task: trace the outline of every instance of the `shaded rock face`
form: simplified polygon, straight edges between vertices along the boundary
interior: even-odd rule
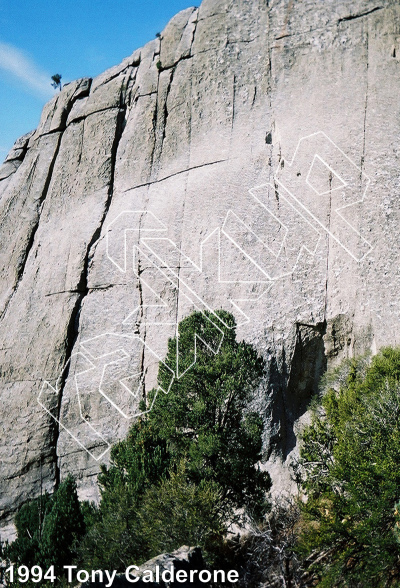
[[[296,450],[296,431],[306,417],[306,406],[324,369],[345,357],[398,342],[399,335],[399,162],[400,8],[394,0],[325,1],[204,0],[200,7],[179,12],[158,38],[97,78],[79,80],[68,85],[45,106],[38,130],[18,140],[0,170],[0,391],[2,407],[0,442],[0,507],[3,539],[10,533],[13,514],[24,501],[52,488],[70,472],[77,477],[81,498],[97,498],[96,478],[100,463],[107,462],[109,445],[124,435],[138,410],[138,401],[155,383],[157,366],[180,319],[193,310],[226,308],[236,314],[239,336],[253,343],[266,359],[269,371],[256,403],[265,420],[265,461],[280,491],[288,485],[287,462]]]

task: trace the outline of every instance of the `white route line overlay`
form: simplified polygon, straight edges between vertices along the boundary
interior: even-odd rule
[[[122,361],[130,356],[123,348],[95,357],[84,346],[89,342],[107,336],[119,336],[130,340],[138,339],[160,362],[164,363],[141,337],[134,335],[126,335],[115,333],[105,333],[79,344],[85,353],[79,351],[73,354],[63,368],[54,388],[48,381],[44,381],[38,400],[40,405],[74,440],[83,449],[98,462],[109,450],[111,445],[91,424],[83,414],[78,383],[78,376],[96,369],[95,361],[115,354],[118,350],[124,356],[104,365],[98,391],[124,419],[131,419],[149,412],[152,408],[159,389],[168,394],[174,380],[182,377],[197,362],[197,340],[202,341],[215,355],[219,352],[223,339],[223,331],[217,326],[218,322],[229,328],[215,313],[212,309],[152,247],[153,242],[164,241],[199,273],[204,273],[203,252],[207,242],[216,234],[218,245],[218,282],[222,284],[266,284],[260,295],[247,298],[228,298],[229,301],[244,318],[244,324],[250,322],[250,317],[236,304],[260,300],[270,289],[275,281],[294,273],[303,250],[315,256],[322,233],[315,227],[314,222],[344,249],[352,259],[359,263],[374,248],[349,221],[339,212],[363,201],[370,182],[369,178],[322,130],[299,139],[292,161],[284,161],[288,168],[293,167],[303,142],[314,137],[322,137],[341,154],[360,175],[360,181],[366,183],[360,199],[334,209],[344,223],[368,245],[368,251],[360,257],[355,256],[348,248],[279,178],[279,167],[275,179],[280,188],[279,196],[316,234],[316,241],[313,247],[302,244],[291,270],[284,271],[275,276],[268,272],[241,245],[229,232],[226,227],[232,217],[241,226],[278,262],[290,233],[289,228],[256,196],[256,190],[267,188],[273,190],[277,189],[271,182],[249,189],[250,196],[283,228],[284,235],[278,251],[274,252],[232,209],[228,210],[223,225],[214,229],[200,244],[200,263],[196,264],[169,237],[149,236],[149,233],[166,233],[168,228],[153,212],[142,210],[127,210],[122,212],[108,225],[106,233],[106,253],[109,260],[121,273],[128,272],[128,247],[127,236],[128,232],[139,232],[138,244],[132,250],[134,260],[136,251],[143,257],[199,311],[221,332],[221,339],[217,348],[213,349],[196,332],[194,336],[194,361],[180,374],[179,369],[179,344],[178,325],[174,322],[145,322],[149,325],[174,325],[177,348],[176,358],[177,364],[175,373],[164,364],[171,373],[171,381],[167,391],[158,386],[151,406],[145,411],[129,416],[103,391],[102,386],[106,367]],[[80,441],[42,401],[45,391],[50,390],[58,399],[60,382],[72,359],[80,355],[89,365],[88,369],[74,373],[76,394],[81,418],[106,448],[100,455],[96,455]],[[265,278],[260,280],[223,280],[221,276],[221,235],[224,235]],[[319,196],[349,187],[348,182],[324,160],[319,153],[315,152],[305,180],[306,184]],[[332,187],[327,191],[319,192],[309,179],[316,161],[324,165],[341,184],[336,187]],[[141,278],[142,282],[161,304],[139,305],[124,319],[123,324],[129,324],[129,319],[141,308],[168,308],[167,304],[151,286]],[[111,250],[113,231],[120,235],[123,230],[123,259],[115,260],[115,254]],[[145,375],[138,372],[124,377],[118,380],[128,393],[135,396],[124,381],[134,376],[140,376],[140,383]],[[150,226],[141,227],[142,219],[150,220]],[[206,310],[210,313],[213,320],[205,314]],[[142,247],[146,249],[153,259],[148,256]],[[282,190],[288,194],[289,198],[283,195]],[[132,271],[137,275],[134,266]],[[130,219],[127,227],[126,219]]]
[[[75,353],[69,358],[56,382],[55,389],[46,379],[43,384],[37,400],[40,405],[76,442],[82,448],[97,461],[101,459],[109,450],[111,446],[109,442],[97,431],[83,413],[78,381],[78,377],[97,368],[95,361],[113,355],[117,352],[128,358],[129,354],[122,348],[117,348],[110,352],[96,356],[93,355],[84,347],[90,342],[105,336],[115,336],[115,333],[107,332],[82,342],[79,344],[85,353],[79,351]],[[97,456],[81,442],[71,430],[60,420],[60,416],[55,416],[44,403],[42,399],[46,392],[52,394],[57,401],[60,392],[59,388],[62,377],[67,368],[75,357],[82,357],[89,366],[87,369],[77,371],[74,375],[74,382],[81,420],[85,422],[98,439],[101,445],[105,444],[106,448],[101,454]],[[171,382],[166,390],[160,386],[156,389],[156,393],[150,407],[145,411],[129,416],[122,411],[102,389],[105,368],[109,365],[122,361],[124,357],[118,359],[104,364],[102,374],[98,388],[98,392],[125,418],[129,420],[148,413],[152,408],[155,400],[159,391],[168,393],[174,380],[175,374],[151,348],[146,343],[141,337],[134,335],[126,335],[122,334],[117,336],[130,341],[138,340],[160,361],[171,374]],[[133,373],[117,381],[127,390],[129,394],[134,395],[124,382],[128,377],[132,377]]]
[[[347,246],[343,243],[295,196],[279,179],[280,167],[278,166],[276,174],[276,180],[281,187],[285,189],[299,206],[303,210],[312,217],[314,221],[352,257],[357,263],[363,260],[374,248],[372,244],[366,240],[356,228],[348,222],[344,216],[339,212],[363,202],[368,188],[370,184],[370,178],[322,131],[318,131],[302,138],[299,141],[292,159],[290,162],[284,160],[285,164],[290,168],[294,165],[296,158],[301,146],[302,142],[313,137],[322,136],[360,173],[360,179],[365,178],[365,188],[362,193],[361,198],[350,203],[339,207],[334,210],[348,227],[353,231],[368,245],[369,249],[365,254],[358,258],[349,250]],[[337,191],[350,185],[317,153],[315,153],[306,179],[306,182],[309,186],[316,194],[321,195],[328,193],[329,191],[319,193],[311,183],[309,179],[315,160],[319,159],[339,180],[343,184],[330,191]]]

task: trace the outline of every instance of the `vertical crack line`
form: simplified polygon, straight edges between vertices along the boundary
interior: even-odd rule
[[[106,202],[105,203],[101,220],[88,246],[89,255],[85,261],[86,267],[85,272],[87,273],[90,263],[94,256],[101,235],[105,220],[109,210],[111,203],[114,191],[115,178],[116,162],[118,147],[124,131],[126,120],[126,115],[127,109],[126,105],[122,103],[122,97],[121,99],[121,105],[117,117],[116,126],[116,130],[111,152],[111,160],[110,179]],[[86,290],[88,290],[87,283],[82,287]]]
[[[139,298],[140,312],[136,326],[137,333],[140,335],[142,324],[143,326],[143,342],[140,360],[140,372],[142,380],[142,398],[145,402],[147,407],[147,402],[144,370],[146,345],[147,330],[144,312],[144,302],[142,280],[141,276],[143,272],[140,259],[140,249],[136,248],[137,256],[137,272],[138,282]],[[145,211],[143,211],[139,219],[138,230],[138,245],[140,245],[142,224],[147,208],[148,198],[145,205]]]
[[[365,161],[366,145],[366,129],[367,115],[369,92],[369,32],[367,27],[366,36],[366,90],[364,108],[363,133],[363,141],[361,161],[360,170],[360,183],[362,187],[362,176],[364,168]],[[368,22],[367,25],[368,28]]]
[[[255,102],[256,104],[257,94],[257,86],[255,83],[254,89],[252,101],[251,108],[254,108]]]
[[[17,272],[17,279],[13,290],[8,299],[0,316],[0,320],[4,317],[11,302],[19,287],[24,275],[29,256],[33,248],[34,243],[37,230],[38,230],[44,203],[48,194],[49,189],[57,157],[59,152],[62,134],[60,132],[54,154],[49,166],[48,173],[43,188],[42,193],[38,201],[38,215],[37,220],[33,227],[26,246],[24,255],[22,260],[20,261]],[[33,174],[36,168],[37,160],[34,165]]]
[[[277,204],[278,211],[279,211],[280,205],[279,191],[279,187],[277,182],[274,178],[274,191],[275,197]]]
[[[169,113],[168,110],[168,100],[170,93],[176,69],[176,66],[172,68],[168,86],[166,91],[166,95],[164,104],[163,121],[163,132],[162,136],[160,150],[159,159],[161,162],[161,158],[163,151],[164,142],[166,135],[166,130]]]
[[[153,146],[150,158],[149,174],[148,177],[150,183],[153,177],[153,170],[155,154],[157,141],[157,133],[158,111],[158,105],[160,82],[160,69],[158,69],[157,84],[155,102],[154,110],[152,119],[153,133],[154,140],[153,141]],[[161,39],[160,41],[160,56],[161,54]],[[153,59],[154,60],[156,54],[154,54]]]
[[[179,247],[179,253],[177,273],[177,282],[176,305],[176,314],[175,318],[176,324],[176,340],[178,346],[178,327],[179,305],[180,279],[181,270],[182,250],[182,245],[184,226],[184,219],[186,204],[187,193],[189,180],[190,171],[187,175],[185,185],[183,199],[182,214],[182,218],[181,233]],[[177,356],[177,362],[178,360],[178,354]]]
[[[327,319],[328,291],[329,269],[330,244],[331,217],[332,213],[332,187],[333,175],[330,170],[329,177],[329,203],[327,224],[328,228],[327,239],[327,248],[326,269],[325,292],[324,315],[324,321],[328,320]]]
[[[182,239],[184,223],[184,216],[185,212],[187,195],[190,173],[190,171],[188,171],[185,184],[182,212],[182,226],[179,250],[178,269],[178,277],[176,299],[176,313],[175,317],[176,325],[176,330],[175,334],[178,347],[178,328],[179,304],[180,275],[181,269],[181,255]],[[192,134],[193,106],[193,77],[191,74],[190,79],[190,107],[188,111],[188,123],[189,127],[188,132],[188,161],[190,167],[191,156]],[[196,26],[193,35],[192,43],[193,43],[198,21],[196,19]],[[177,349],[177,363],[178,361],[178,348]]]
[[[234,74],[233,81],[233,89],[232,108],[232,117],[231,130],[233,134],[234,121],[235,117],[235,110],[236,90],[236,83],[237,81],[236,74]]]
[[[197,10],[196,8],[192,8],[192,12],[191,13],[188,17],[186,22],[184,26],[182,27],[181,32],[180,38],[178,44],[177,42],[177,46],[179,46],[181,42],[187,27],[192,16]],[[190,57],[190,52],[193,40],[193,35],[192,33],[192,37],[189,50],[189,55]],[[161,45],[160,47],[160,56],[161,54]],[[183,58],[182,57],[182,55],[181,57],[178,61]],[[161,42],[161,40],[162,36],[160,39],[160,44]]]
[[[116,159],[118,147],[120,141],[123,133],[126,109],[126,105],[121,106],[117,116],[115,134],[111,152],[110,180],[106,199],[101,219],[86,248],[84,263],[77,288],[78,294],[67,326],[65,340],[65,352],[64,365],[66,366],[60,378],[57,403],[57,422],[54,433],[54,446],[55,482],[56,488],[60,481],[60,468],[58,460],[57,448],[60,431],[60,427],[59,423],[65,386],[70,372],[70,363],[73,351],[80,332],[80,319],[84,301],[89,292],[88,279],[90,264],[95,252],[113,196],[115,175]],[[121,103],[122,101],[122,90],[121,92]]]
[[[137,326],[140,335],[140,328],[143,324],[143,343],[141,355],[140,360],[140,372],[142,380],[142,398],[145,402],[147,407],[146,385],[145,382],[145,372],[144,368],[145,364],[145,355],[147,331],[144,313],[144,302],[142,282],[141,276],[143,271],[141,267],[140,254],[139,249],[138,252],[137,268],[139,297],[140,310],[140,314]],[[140,242],[140,227],[139,225],[139,244]]]
[[[267,37],[268,41],[267,52],[268,63],[267,72],[267,94],[269,113],[269,117],[271,121],[271,133],[274,133],[275,129],[275,121],[273,118],[272,91],[272,53],[270,40],[272,37],[270,33],[270,17],[268,11],[267,16]],[[271,139],[271,143],[269,151],[268,170],[268,180],[270,183],[273,179],[273,145],[274,141],[272,135]],[[279,205],[279,194],[278,196],[278,207]],[[277,189],[274,194],[277,195]],[[257,92],[255,90],[255,97]]]
[[[182,216],[182,225],[180,242],[179,247],[178,272],[176,299],[175,328],[175,335],[177,343],[177,362],[179,361],[178,354],[179,349],[178,340],[178,328],[179,306],[180,275],[181,271],[181,254],[182,240],[187,193],[190,173],[188,172],[186,180],[183,199]],[[191,74],[190,79],[190,107],[188,111],[188,157],[189,165],[190,167],[191,155],[192,133],[193,105],[193,77]],[[194,26],[189,54],[190,58],[193,56],[192,52],[195,36],[197,30],[199,9],[197,7],[196,12],[196,21],[194,22]]]
[[[60,130],[65,130],[67,122],[68,117],[71,112],[74,105],[78,100],[89,96],[92,84],[92,78],[88,78],[88,86],[86,90],[79,92],[79,86],[75,91],[75,92],[68,101],[64,110],[62,114],[61,121],[61,125]],[[76,94],[78,91],[78,95]]]
[[[282,401],[282,408],[283,418],[280,419],[279,435],[278,440],[278,446],[279,448],[279,440],[281,444],[281,451],[282,455],[286,454],[288,442],[287,435],[288,437],[288,428],[289,414],[287,394],[291,373],[287,369],[285,345],[282,345],[282,373],[280,385],[280,390]],[[294,346],[294,350],[297,343],[297,338],[298,334],[296,325],[296,338]]]
[[[188,166],[190,169],[191,163],[191,158],[192,132],[193,110],[193,75],[190,75],[190,89],[189,94],[190,102],[189,100],[188,119]],[[193,72],[193,67],[191,63],[192,70],[192,74]]]
[[[55,473],[55,489],[59,486],[61,477],[60,472],[60,467],[57,450],[60,433],[60,424],[61,410],[64,390],[70,371],[70,361],[72,356],[72,352],[78,336],[79,330],[79,321],[82,302],[85,295],[82,293],[77,296],[67,327],[65,339],[66,344],[65,349],[65,363],[66,367],[63,371],[59,381],[59,385],[57,401],[57,420],[53,422],[54,427],[52,453]]]
[[[80,140],[79,145],[79,152],[77,162],[77,166],[79,170],[79,166],[80,168],[82,158],[84,141],[85,133],[85,128],[87,117],[84,117],[82,123],[82,131]]]
[[[148,186],[145,200],[142,214],[140,216],[138,226],[138,247],[136,248],[137,256],[137,270],[139,294],[140,314],[136,325],[138,334],[140,334],[142,324],[144,323],[143,343],[140,361],[140,368],[142,376],[142,396],[147,405],[144,368],[146,347],[145,343],[147,335],[147,328],[144,315],[144,302],[142,282],[141,276],[143,272],[140,261],[140,251],[139,247],[141,239],[141,230],[144,217],[147,213],[149,198],[150,186]]]
[[[140,65],[136,67],[137,68],[133,67],[129,74],[129,78],[127,84],[126,97],[126,101],[127,107],[131,108],[133,103],[133,89],[134,91],[137,75],[138,69]]]
[[[199,10],[197,7],[192,13],[192,14],[196,13],[196,19],[193,24],[195,24],[194,25],[191,42],[190,45],[189,56],[193,56],[192,51],[195,38],[195,35],[197,30],[198,20]]]

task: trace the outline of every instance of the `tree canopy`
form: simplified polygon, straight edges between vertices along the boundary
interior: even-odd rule
[[[90,530],[82,545],[82,558],[91,565],[108,565],[110,560],[118,561],[122,569],[129,560],[144,561],[164,549],[173,550],[185,544],[199,543],[209,554],[216,541],[222,540],[230,523],[243,511],[260,516],[266,509],[266,494],[271,485],[270,476],[259,468],[262,444],[262,418],[249,407],[264,374],[264,363],[252,346],[236,340],[236,326],[233,316],[224,311],[218,311],[216,316],[196,312],[181,321],[178,328],[179,344],[176,338],[169,340],[167,357],[159,365],[158,382],[162,389],[168,389],[171,370],[180,372],[167,394],[159,392],[151,411],[133,424],[127,437],[112,448],[110,467],[103,467],[99,480],[101,487],[101,501],[96,522]],[[152,405],[157,390],[152,390],[144,402],[148,407]]]
[[[314,407],[311,424],[303,431],[299,464],[297,469],[298,479],[308,498],[302,507],[307,523],[300,541],[300,547],[306,555],[316,549],[327,552],[320,565],[321,581],[320,586],[385,586],[400,579],[400,551],[395,532],[396,522],[396,504],[400,496],[400,349],[385,348],[370,361],[366,358],[346,362],[325,377],[325,389],[321,402]]]
[[[57,74],[52,75],[51,78],[52,82],[51,83],[52,87],[55,89],[59,88],[61,92],[62,86],[62,81],[61,83],[62,78],[62,75],[57,73]]]
[[[171,455],[177,458],[182,455],[186,456],[190,478],[198,483],[202,480],[214,480],[222,486],[224,496],[240,507],[256,510],[262,509],[266,491],[270,489],[270,477],[257,466],[261,458],[263,421],[260,414],[248,409],[265,372],[264,362],[253,346],[243,341],[237,342],[234,317],[226,311],[217,311],[224,337],[221,342],[221,332],[215,328],[216,319],[209,313],[195,312],[180,323],[178,345],[176,338],[169,340],[167,355],[164,364],[160,364],[159,383],[165,390],[168,382],[169,372],[166,366],[173,370],[177,364],[177,356],[182,371],[193,362],[193,340],[197,338],[196,361],[183,377],[175,379],[168,394],[159,394],[152,410],[149,415],[149,420],[158,430],[160,437],[166,441]]]
[[[76,555],[77,544],[85,532],[84,518],[77,495],[76,482],[69,475],[52,495],[46,493],[42,496],[25,504],[19,511],[15,520],[18,538],[4,549],[4,556],[18,565],[41,566],[44,570],[53,565],[57,575],[63,571],[63,566],[70,564]]]

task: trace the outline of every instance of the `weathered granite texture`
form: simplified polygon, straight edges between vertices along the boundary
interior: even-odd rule
[[[278,489],[288,486],[287,462],[296,450],[296,431],[323,370],[343,357],[400,341],[399,292],[400,7],[395,0],[296,0],[204,0],[199,9],[189,9],[178,14],[155,40],[97,78],[79,80],[68,85],[46,105],[37,131],[18,140],[0,170],[0,393],[2,408],[0,435],[0,503],[2,539],[10,533],[13,513],[25,500],[53,487],[70,471],[78,478],[81,497],[96,498],[95,477],[101,462],[107,460],[107,445],[124,435],[138,409],[138,399],[154,383],[157,365],[178,320],[194,308],[228,308],[238,316],[238,335],[254,343],[267,360],[269,373],[256,405],[265,418],[265,461]]]

